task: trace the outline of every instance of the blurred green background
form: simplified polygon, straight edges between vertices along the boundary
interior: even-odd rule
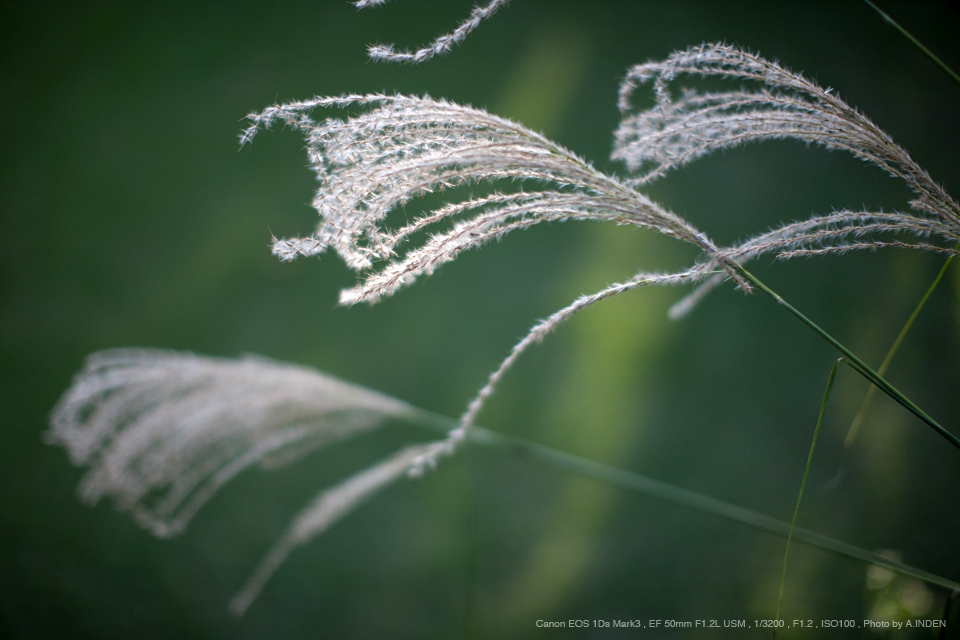
[[[575,298],[643,270],[680,267],[695,257],[687,248],[632,229],[577,223],[542,226],[469,254],[376,307],[337,308],[337,292],[355,277],[334,255],[282,265],[269,254],[269,238],[310,233],[316,221],[309,204],[315,184],[297,135],[277,129],[237,153],[242,116],[277,101],[348,92],[421,92],[485,108],[539,130],[609,171],[617,86],[628,66],[709,40],[740,44],[831,86],[893,136],[948,190],[960,190],[960,90],[860,2],[684,2],[516,0],[450,55],[416,67],[369,63],[364,45],[380,41],[415,47],[454,27],[473,6],[466,0],[408,0],[361,13],[344,0],[276,3],[3,3],[0,7],[0,96],[6,123],[0,132],[0,632],[4,638],[456,638],[471,617],[482,638],[633,637],[626,630],[543,631],[536,620],[770,618],[775,610],[783,540],[486,450],[459,456],[422,479],[393,486],[286,562],[242,620],[231,619],[225,606],[271,543],[314,492],[428,432],[395,423],[274,472],[248,471],[217,496],[176,540],[158,541],[108,504],[84,507],[74,492],[83,471],[71,466],[64,451],[41,443],[49,412],[89,352],[119,346],[152,346],[228,357],[250,352],[317,368],[455,417],[531,323]],[[588,309],[522,358],[479,419],[488,427],[693,489],[785,520],[790,518],[833,353],[805,327],[760,296],[746,297],[727,286],[678,323],[665,316],[683,290],[642,290]],[[960,580],[960,453],[885,398],[878,398],[854,448],[843,454],[842,440],[866,388],[850,371],[840,371],[798,523],[865,548],[897,550],[909,564]],[[651,187],[650,195],[724,243],[782,222],[841,208],[903,209],[910,196],[904,186],[849,156],[784,141],[730,151],[696,163]],[[755,265],[758,275],[871,363],[877,364],[944,259],[893,250],[879,253]],[[890,380],[955,433],[960,425],[960,279],[954,270],[934,295],[891,369]],[[785,618],[865,618],[879,607],[903,608],[898,583],[868,589],[865,565],[795,545],[784,600]],[[957,12],[946,3],[884,2],[883,6],[951,65],[960,66]],[[944,593],[930,590],[926,617],[940,615]],[[701,637],[696,631],[673,630],[659,637]],[[794,630],[781,637],[817,637]],[[843,468],[843,480],[824,487]]]

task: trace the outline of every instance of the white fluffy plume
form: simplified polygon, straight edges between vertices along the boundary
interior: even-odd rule
[[[671,316],[688,311],[708,290],[729,277],[745,290],[751,290],[740,273],[742,263],[771,252],[783,258],[889,247],[903,247],[952,253],[960,238],[960,207],[889,136],[831,92],[779,65],[735,47],[714,44],[697,47],[631,69],[621,87],[620,106],[624,116],[616,137],[614,158],[624,160],[637,177],[624,181],[599,171],[567,149],[518,124],[477,109],[427,97],[368,95],[319,98],[275,106],[249,116],[251,123],[240,138],[243,144],[278,120],[302,131],[319,186],[314,205],[322,220],[312,237],[274,241],[274,252],[284,260],[335,249],[350,266],[366,275],[356,287],[341,292],[341,303],[374,302],[468,250],[512,231],[547,221],[598,220],[650,229],[700,247],[702,259],[688,269],[671,274],[643,274],[578,300],[537,325],[515,347],[473,401],[448,439],[449,449],[461,441],[497,384],[523,351],[571,315],[601,299],[649,284],[702,283],[702,287],[675,306]],[[914,214],[842,211],[785,225],[729,247],[718,247],[702,232],[646,197],[637,188],[674,168],[712,152],[751,141],[777,138],[794,138],[849,152],[906,181],[915,192]],[[418,195],[471,183],[506,179],[534,189],[453,200],[392,230],[384,225],[388,214]],[[761,85],[755,90],[741,88],[725,92],[675,91],[672,85],[681,76],[716,77]],[[331,118],[316,122],[310,114],[319,107],[366,107],[347,121]],[[652,82],[657,103],[647,110],[634,111],[630,101],[638,86]],[[440,227],[444,228],[402,254],[402,246],[421,231]],[[947,241],[945,247],[928,242],[930,235]]]
[[[616,136],[613,158],[623,160],[635,176],[629,183],[640,186],[661,177],[673,169],[720,150],[762,140],[794,139],[848,152],[906,182],[916,196],[910,203],[913,213],[894,213],[841,211],[789,224],[718,251],[716,256],[739,264],[770,252],[782,259],[866,249],[893,247],[952,253],[960,238],[960,206],[890,136],[833,92],[778,64],[737,47],[720,44],[707,44],[674,53],[665,60],[642,64],[630,69],[621,86],[619,104],[623,117]],[[676,87],[682,78],[701,80],[707,78],[736,81],[740,86],[729,91],[705,91],[689,86]],[[672,309],[671,315],[682,315],[724,276],[716,276]],[[651,84],[656,102],[649,109],[634,109],[633,100],[639,86]],[[934,235],[946,242],[941,246],[925,240]]]
[[[222,485],[254,463],[283,464],[306,452],[378,426],[386,417],[405,417],[411,409],[402,402],[306,368],[250,357],[239,360],[225,360],[169,351],[121,349],[92,354],[52,413],[48,442],[66,446],[74,463],[89,468],[78,489],[84,500],[93,503],[108,496],[157,536],[166,537],[181,532],[191,518]]]
[[[445,440],[409,446],[319,494],[266,556],[231,606],[241,614],[291,551],[324,531],[363,501],[404,475],[417,475],[457,450],[484,404],[518,356],[565,320],[600,300],[647,285],[702,284],[673,310],[676,315],[690,309],[710,288],[729,278],[748,291],[740,265],[765,253],[787,258],[893,246],[952,253],[960,241],[960,206],[884,132],[834,94],[784,67],[738,48],[715,44],[695,47],[631,69],[622,85],[619,104],[623,114],[613,153],[636,175],[627,181],[599,171],[572,152],[517,123],[468,106],[417,96],[349,95],[282,104],[251,114],[241,144],[278,121],[302,132],[319,185],[313,204],[321,218],[315,232],[307,237],[274,241],[273,252],[284,260],[335,250],[362,277],[357,286],[341,292],[341,303],[376,302],[470,249],[514,231],[549,221],[592,220],[644,228],[692,244],[701,251],[699,260],[684,270],[666,274],[644,273],[580,298],[534,326],[494,372]],[[305,368],[254,358],[227,360],[157,350],[116,350],[93,354],[52,413],[48,441],[66,446],[74,463],[89,467],[78,490],[88,503],[109,497],[159,537],[178,533],[223,484],[253,464],[283,464],[308,451],[373,428],[388,418],[415,418],[417,412],[405,403]],[[786,224],[729,247],[717,247],[705,234],[638,191],[641,186],[679,166],[716,151],[751,141],[791,138],[849,152],[905,181],[914,192],[911,214],[843,211]],[[416,196],[482,181],[512,185],[510,189],[477,196],[454,195],[432,210],[388,229],[387,216]],[[507,1],[493,0],[478,7],[456,31],[413,53],[372,47],[372,57],[416,62],[447,51]],[[673,87],[679,78],[731,80],[754,87],[715,92]],[[652,83],[655,105],[639,111],[631,104],[638,87]],[[353,117],[314,119],[313,111],[326,108],[353,109]],[[379,5],[386,0],[358,0],[357,6]]]
[[[52,413],[48,442],[66,446],[74,463],[89,467],[79,487],[82,498],[91,503],[108,496],[156,535],[164,538],[181,532],[195,513],[230,479],[254,463],[282,465],[305,453],[372,428],[388,418],[417,419],[417,410],[398,400],[313,370],[256,357],[232,360],[203,357],[187,353],[142,349],[119,349],[92,354]],[[424,457],[438,458],[449,445],[442,441],[409,446],[323,492],[297,516],[287,533],[271,549],[230,606],[235,613],[242,614],[292,549],[319,535],[381,489],[405,475],[417,475],[424,467]]]
[[[646,228],[694,244],[710,255],[716,249],[706,235],[622,181],[597,170],[569,150],[516,123],[478,109],[427,97],[370,95],[317,98],[274,106],[249,116],[251,123],[241,136],[241,144],[251,141],[258,131],[279,120],[300,130],[306,138],[308,155],[320,183],[313,204],[322,219],[311,237],[274,241],[274,253],[285,260],[335,249],[350,267],[366,273],[366,280],[341,294],[341,303],[374,302],[466,251],[511,232],[543,222],[567,220],[599,220]],[[384,228],[386,216],[415,196],[484,180],[520,182],[527,190],[470,198],[444,205],[395,229]],[[345,121],[331,117],[316,123],[309,114],[321,107],[349,107],[355,104],[369,109]],[[450,219],[454,224],[399,256],[401,246],[421,231],[440,227]]]
[[[353,268],[367,275],[356,287],[341,292],[340,303],[375,302],[466,251],[516,230],[551,221],[578,220],[607,221],[651,230],[697,246],[705,254],[702,262],[677,274],[644,274],[582,298],[534,327],[499,367],[462,417],[461,427],[450,432],[446,445],[422,457],[422,467],[433,466],[440,456],[450,454],[465,437],[487,397],[520,354],[565,319],[596,301],[643,285],[696,282],[721,269],[747,291],[749,286],[705,234],[648,198],[631,185],[598,170],[572,152],[521,125],[479,109],[425,97],[372,95],[317,98],[274,106],[248,117],[251,123],[241,136],[242,145],[278,120],[301,131],[306,137],[308,156],[320,182],[314,204],[322,220],[312,237],[274,241],[274,253],[283,259],[318,254],[332,247]],[[386,215],[415,196],[482,180],[520,182],[525,190],[469,198],[445,204],[395,229],[385,228]],[[330,118],[317,123],[309,114],[320,107],[348,107],[358,105],[368,109],[346,121]],[[448,223],[446,227],[400,256],[401,246],[422,231]]]

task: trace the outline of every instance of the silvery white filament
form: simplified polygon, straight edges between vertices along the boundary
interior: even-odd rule
[[[466,432],[473,424],[486,401],[493,393],[506,372],[512,367],[522,353],[535,343],[539,343],[558,326],[580,311],[602,300],[648,285],[673,285],[700,281],[710,273],[711,263],[704,263],[680,272],[669,274],[651,274],[641,273],[624,282],[611,285],[600,291],[593,294],[580,296],[574,302],[534,325],[525,337],[513,347],[510,353],[489,377],[486,384],[469,404],[468,409],[461,418],[460,428],[451,433],[450,441],[454,446],[466,436]]]
[[[670,169],[717,150],[757,140],[791,138],[849,152],[906,181],[917,197],[910,205],[918,211],[939,217],[955,227],[960,226],[960,207],[890,136],[833,92],[773,62],[739,48],[720,44],[708,44],[674,53],[665,60],[638,65],[629,71],[621,86],[619,104],[623,118],[616,135],[614,157],[625,161],[632,170],[641,172],[636,181],[646,182],[662,175]],[[684,87],[677,96],[670,86],[678,77],[684,76],[713,77],[756,82],[766,86],[754,91],[740,90],[705,93]],[[652,81],[656,104],[649,109],[635,112],[631,104],[632,95],[638,87]]]
[[[651,285],[658,286],[700,282],[711,274],[715,264],[711,261],[697,264],[689,269],[674,273],[664,274],[639,273],[629,280],[609,286],[593,294],[581,296],[568,305],[535,324],[525,337],[512,348],[509,354],[489,377],[486,383],[470,403],[461,418],[458,428],[451,430],[446,440],[431,445],[415,462],[410,474],[419,475],[424,469],[435,467],[441,458],[452,455],[456,449],[468,436],[469,431],[486,402],[492,395],[506,373],[529,347],[540,342],[551,332],[575,314],[592,305],[608,298],[628,292],[640,287]]]
[[[83,499],[91,503],[108,496],[159,537],[179,533],[197,511],[225,483],[250,465],[266,460],[284,463],[305,449],[317,448],[375,427],[386,417],[406,415],[410,408],[402,402],[309,369],[252,357],[236,360],[217,359],[176,352],[141,349],[119,349],[92,354],[54,410],[46,441],[66,446],[74,463],[89,467],[78,488]]]
[[[334,248],[351,268],[370,273],[356,287],[342,292],[341,303],[374,302],[468,250],[510,232],[543,222],[575,219],[608,221],[645,228],[694,244],[709,255],[717,249],[703,233],[620,180],[599,171],[567,149],[514,122],[474,108],[425,97],[371,95],[318,98],[275,106],[249,116],[251,124],[241,135],[242,144],[251,141],[259,129],[268,127],[278,120],[300,130],[306,136],[308,154],[320,184],[313,204],[322,220],[312,237],[274,241],[274,253],[286,260]],[[538,190],[488,196],[449,203],[395,230],[382,226],[387,215],[414,196],[468,183],[506,179],[536,185]],[[356,104],[370,109],[345,121],[331,118],[315,123],[308,112],[321,107],[343,107]],[[452,228],[399,255],[397,250],[417,232],[450,218],[456,220]],[[733,271],[729,274],[746,288]]]
[[[274,545],[261,561],[241,590],[231,601],[230,608],[236,615],[242,615],[259,594],[265,584],[293,549],[306,543],[322,533],[370,497],[408,473],[419,458],[429,451],[430,445],[415,445],[406,448],[351,477],[332,488],[323,490],[296,518],[287,531]]]
[[[496,369],[445,440],[409,447],[324,491],[300,515],[263,560],[231,606],[242,614],[289,552],[324,531],[366,499],[404,475],[416,476],[454,452],[499,382],[524,351],[577,312],[601,300],[646,285],[702,283],[670,312],[682,312],[727,277],[749,290],[736,269],[744,262],[772,252],[783,258],[894,246],[952,253],[956,252],[927,242],[885,237],[905,233],[923,240],[933,235],[955,245],[960,239],[960,207],[881,129],[831,92],[771,61],[727,45],[703,45],[630,70],[620,89],[622,120],[613,154],[640,175],[626,182],[603,173],[565,148],[520,125],[478,109],[421,96],[345,95],[277,105],[251,115],[241,145],[278,120],[297,129],[306,137],[308,157],[320,184],[313,204],[322,218],[312,237],[274,241],[274,253],[285,260],[335,249],[351,267],[367,275],[357,286],[341,293],[341,303],[374,302],[461,254],[512,231],[551,221],[599,220],[649,229],[698,246],[703,256],[691,268],[671,274],[643,274],[580,298],[534,326]],[[66,446],[74,463],[89,466],[79,491],[89,503],[108,496],[158,536],[176,534],[223,484],[254,463],[281,465],[308,451],[377,426],[384,418],[410,416],[407,404],[308,369],[255,358],[226,360],[155,350],[113,350],[92,355],[52,413],[48,441]],[[705,154],[752,140],[793,138],[847,151],[906,181],[917,197],[910,203],[917,215],[841,211],[782,226],[729,247],[716,247],[705,234],[640,193],[637,187]],[[413,197],[484,180],[512,180],[535,190],[493,194],[445,204],[397,229],[384,228],[385,217]],[[371,57],[415,63],[451,49],[508,0],[490,0],[454,31],[415,53],[395,52],[392,47],[371,47]],[[706,93],[684,88],[677,96],[670,87],[679,76],[714,77],[759,83],[762,89]],[[656,106],[636,113],[629,102],[634,91],[648,81],[653,83]],[[348,120],[311,118],[312,110],[329,107],[364,109]],[[400,255],[399,248],[425,230],[448,221],[453,225]],[[358,0],[357,7],[380,5],[386,0]]]
[[[393,44],[383,45],[371,45],[368,49],[369,58],[380,61],[418,63],[428,60],[433,57],[448,52],[455,45],[459,44],[485,20],[492,16],[500,8],[510,0],[491,0],[485,5],[479,5],[475,6],[469,17],[450,33],[437,37],[432,43],[414,52],[406,51],[396,51]],[[353,4],[359,8],[364,8],[384,4],[387,0],[357,0]]]
[[[274,106],[249,116],[250,125],[241,136],[242,145],[252,140],[258,131],[279,120],[301,131],[307,140],[307,152],[320,184],[313,204],[322,220],[311,238],[275,240],[273,252],[285,260],[334,248],[350,267],[367,274],[356,287],[341,292],[340,303],[375,302],[467,251],[513,231],[544,222],[570,220],[599,220],[649,229],[698,246],[708,259],[689,273],[641,276],[580,299],[552,316],[518,344],[480,392],[449,437],[419,457],[412,471],[421,472],[454,452],[503,374],[525,349],[559,323],[594,302],[642,285],[698,280],[721,268],[745,290],[750,288],[704,233],[615,177],[599,171],[567,149],[514,122],[474,108],[427,97],[368,95],[317,98]],[[386,216],[413,196],[473,182],[509,179],[538,187],[533,191],[499,193],[446,204],[394,230],[383,227]],[[317,123],[310,114],[315,108],[355,105],[368,109],[345,121],[331,117]],[[453,225],[399,256],[398,249],[420,231],[451,218]]]
[[[953,254],[953,249],[922,242],[880,239],[872,235],[905,233],[921,238],[934,234],[954,245],[960,240],[960,206],[887,134],[829,90],[775,63],[738,48],[720,44],[708,44],[671,54],[666,60],[639,65],[630,70],[621,86],[619,104],[623,117],[616,135],[613,157],[622,160],[638,175],[629,184],[641,185],[656,179],[674,168],[718,150],[760,140],[791,138],[849,152],[905,181],[917,196],[909,203],[917,215],[839,212],[788,225],[735,246],[719,249],[711,258],[720,266],[726,260],[741,264],[764,253],[777,252],[779,259],[887,247],[903,247]],[[764,86],[752,91],[743,88],[725,92],[701,92],[687,86],[676,92],[671,86],[682,76],[722,78],[759,83]],[[671,309],[672,318],[683,314],[725,277],[720,274],[708,280]],[[635,111],[630,101],[637,88],[651,82],[657,103],[646,110]]]

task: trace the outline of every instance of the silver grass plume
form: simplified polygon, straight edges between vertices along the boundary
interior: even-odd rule
[[[419,63],[430,59],[437,55],[445,54],[452,49],[454,45],[458,45],[484,21],[490,17],[501,7],[510,0],[490,0],[487,4],[475,6],[469,17],[453,31],[438,37],[430,44],[413,52],[405,50],[396,52],[394,45],[371,45],[368,49],[368,54],[371,59],[379,61],[414,63]],[[359,8],[365,8],[383,4],[388,0],[357,0],[353,4]]]
[[[306,138],[309,158],[320,185],[313,204],[322,218],[312,237],[274,241],[273,251],[284,261],[333,249],[365,279],[341,294],[341,303],[376,302],[469,249],[538,223],[573,219],[607,221],[649,229],[698,246],[704,257],[688,269],[670,274],[642,274],[577,300],[535,325],[494,372],[445,440],[410,446],[320,493],[265,557],[230,607],[241,614],[291,550],[321,533],[364,500],[403,475],[417,475],[455,451],[493,390],[521,353],[578,311],[603,299],[646,285],[703,283],[708,287],[729,277],[748,291],[737,266],[771,251],[785,258],[896,245],[951,253],[955,250],[925,242],[877,239],[877,234],[907,233],[921,239],[934,235],[956,245],[960,238],[960,210],[955,202],[882,131],[828,90],[757,56],[725,45],[705,45],[633,69],[622,84],[620,104],[624,114],[614,154],[640,175],[628,182],[598,171],[578,156],[521,125],[477,109],[427,97],[360,95],[320,98],[274,106],[252,115],[240,143],[244,144],[278,120],[299,130]],[[253,358],[235,361],[148,350],[120,350],[94,354],[53,412],[49,441],[66,445],[75,463],[90,466],[79,491],[90,503],[108,495],[158,536],[178,533],[220,486],[254,463],[283,464],[304,452],[372,428],[388,417],[412,417],[409,405],[306,369]],[[640,193],[637,188],[678,166],[721,148],[773,138],[794,138],[848,151],[906,181],[917,196],[910,204],[917,215],[842,211],[783,226],[730,247],[718,248],[707,236]],[[395,229],[385,227],[387,215],[418,195],[482,181],[510,181],[535,188],[452,201]],[[675,98],[669,85],[680,75],[748,80],[764,86],[760,89],[703,94],[688,89]],[[425,49],[422,60],[451,48],[504,1],[477,8],[461,28]],[[637,87],[653,80],[657,105],[634,114],[629,101]],[[361,113],[347,120],[311,118],[314,109],[360,107]],[[442,226],[423,243],[401,252],[404,244]],[[707,290],[701,286],[684,304],[688,307]],[[380,4],[385,0],[361,0],[357,6]]]
[[[248,143],[259,129],[280,120],[303,131],[321,186],[314,203],[322,219],[315,235],[306,239],[275,241],[274,250],[283,260],[334,248],[353,268],[374,273],[340,297],[343,303],[374,302],[467,249],[540,222],[573,219],[604,220],[651,229],[698,246],[709,257],[718,250],[704,234],[615,178],[599,172],[571,152],[517,124],[476,109],[425,98],[374,95],[327,98],[278,106],[250,116],[252,123],[240,138]],[[408,405],[306,369],[255,358],[236,361],[154,350],[117,350],[93,354],[54,410],[48,441],[67,446],[74,462],[90,467],[79,489],[89,503],[108,495],[159,537],[179,533],[208,499],[232,477],[257,462],[285,463],[306,451],[373,427],[387,417],[416,417]],[[403,475],[418,476],[455,451],[487,396],[519,354],[571,315],[597,301],[640,286],[703,280],[718,261],[712,259],[678,274],[644,274],[575,301],[539,324],[516,346],[445,440],[411,446],[321,493],[274,546],[230,606],[242,614],[290,550],[316,536],[377,491]],[[500,193],[447,204],[395,230],[382,228],[386,214],[415,195],[484,179],[532,182],[543,188],[530,192]],[[308,114],[313,108],[355,104],[373,108],[346,122],[330,119],[316,124]],[[416,232],[455,217],[453,228],[398,256],[397,248]]]
[[[671,170],[716,151],[756,141],[788,138],[848,152],[906,182],[916,197],[909,203],[915,214],[842,211],[785,226],[719,252],[715,255],[740,264],[765,253],[776,252],[781,259],[863,249],[901,247],[952,253],[960,238],[960,206],[890,136],[833,92],[782,66],[737,47],[720,44],[707,44],[674,53],[663,61],[642,64],[630,69],[621,86],[619,104],[623,117],[616,134],[613,158],[623,160],[636,175],[629,184],[642,185],[661,177]],[[682,76],[702,78],[712,77],[751,83],[759,88],[709,92],[684,87],[678,91],[672,85]],[[722,274],[712,278],[671,310],[671,315],[683,315],[708,290],[724,279]],[[651,108],[634,110],[631,100],[638,87],[651,82],[656,102]],[[912,240],[881,240],[876,235],[905,233],[921,240],[934,234],[947,242],[949,247]]]
[[[519,124],[475,108],[426,97],[371,95],[318,98],[278,105],[248,116],[251,123],[241,136],[241,145],[251,141],[260,128],[267,128],[278,120],[303,132],[309,157],[320,184],[313,204],[322,219],[312,237],[274,241],[273,252],[284,260],[318,254],[329,248],[337,251],[348,265],[366,275],[358,285],[341,293],[340,303],[375,302],[471,248],[477,248],[512,231],[548,221],[597,220],[649,229],[698,246],[708,258],[693,269],[675,274],[641,274],[627,282],[580,299],[533,328],[497,370],[463,416],[460,428],[451,432],[446,446],[423,458],[424,465],[435,465],[437,457],[453,452],[502,375],[522,351],[575,312],[596,301],[639,286],[703,280],[712,270],[723,269],[745,290],[750,289],[706,235],[616,177],[600,172],[570,151]],[[508,179],[536,189],[493,194],[445,204],[393,230],[383,226],[387,215],[417,195],[481,181]],[[320,107],[344,107],[362,105],[369,109],[346,121],[331,118],[316,123],[309,112]],[[398,254],[401,245],[421,231],[451,220],[452,226],[429,237],[422,245]]]
[[[167,537],[181,532],[197,511],[227,482],[250,465],[279,466],[313,450],[373,428],[389,417],[408,418],[412,409],[400,401],[308,369],[257,357],[229,360],[151,349],[118,349],[91,354],[53,411],[46,441],[67,447],[73,464],[89,467],[78,488],[82,499],[92,504],[107,496],[157,536]]]
[[[312,237],[274,240],[273,252],[283,260],[318,254],[329,248],[337,251],[349,266],[368,275],[360,284],[341,293],[340,303],[375,302],[471,248],[542,222],[574,219],[607,221],[646,228],[694,244],[709,255],[716,251],[715,245],[693,226],[618,179],[597,170],[570,151],[519,124],[478,109],[427,97],[377,95],[326,97],[274,106],[248,116],[251,124],[241,135],[241,145],[250,142],[259,130],[280,121],[301,131],[306,136],[308,157],[320,183],[313,204],[322,219]],[[388,214],[416,196],[465,184],[505,179],[544,187],[537,190],[501,193],[449,203],[394,230],[382,226]],[[332,118],[316,123],[308,114],[319,107],[346,107],[355,104],[372,108],[346,121]],[[453,218],[458,220],[451,229],[431,236],[423,245],[398,256],[398,248],[418,232]]]
[[[110,496],[121,510],[130,511],[138,522],[160,538],[180,533],[200,508],[230,479],[257,462],[268,468],[284,464],[328,444],[375,427],[388,418],[418,419],[418,410],[398,400],[310,369],[251,356],[236,361],[176,352],[146,349],[119,349],[93,353],[53,411],[46,441],[67,447],[73,463],[89,467],[78,490],[89,504]],[[319,535],[381,489],[422,466],[423,456],[435,456],[447,445],[442,441],[409,446],[321,493],[299,514],[283,537],[270,550],[230,605],[238,616],[250,605],[271,575],[293,549]]]

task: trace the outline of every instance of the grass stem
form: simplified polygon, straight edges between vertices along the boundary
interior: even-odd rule
[[[473,426],[467,435],[471,444],[504,451],[558,469],[570,472],[649,497],[718,517],[785,538],[791,535],[791,524],[730,503],[642,475],[593,461],[523,439],[497,433],[479,426]],[[947,590],[960,589],[960,583],[908,565],[802,527],[793,527],[792,540],[842,556],[870,564],[882,566],[895,572]],[[459,426],[459,420],[412,407],[409,421],[439,432],[446,432]]]
[[[956,83],[960,86],[960,76],[941,60],[908,31],[870,0],[863,1],[879,14],[884,20],[890,24],[904,37],[945,73]]]
[[[478,617],[477,606],[477,580],[478,532],[479,522],[475,465],[472,451],[466,450],[467,493],[466,516],[465,564],[464,569],[463,640],[474,640],[477,636]]]
[[[788,556],[791,543],[801,502],[811,465],[814,452],[828,402],[835,379],[837,369],[841,362],[845,361],[840,357],[834,364],[831,369],[815,430],[809,452],[795,507],[790,525],[785,548],[777,603],[775,620],[779,622],[786,575]],[[776,625],[773,632],[773,638],[776,638]]]
[[[760,289],[839,351],[851,367],[881,389],[905,408],[926,423],[956,447],[960,450],[960,439],[940,425],[881,376],[868,366],[858,357],[828,333],[787,302],[780,296],[741,265],[734,265],[737,270],[752,284]]]
[[[904,325],[885,357],[877,371],[878,376],[884,376],[893,358],[917,317],[940,282],[955,256],[948,257],[940,271]],[[855,440],[860,427],[875,394],[877,387],[872,384],[867,391],[859,409],[852,422],[844,441],[844,448],[850,448]]]

